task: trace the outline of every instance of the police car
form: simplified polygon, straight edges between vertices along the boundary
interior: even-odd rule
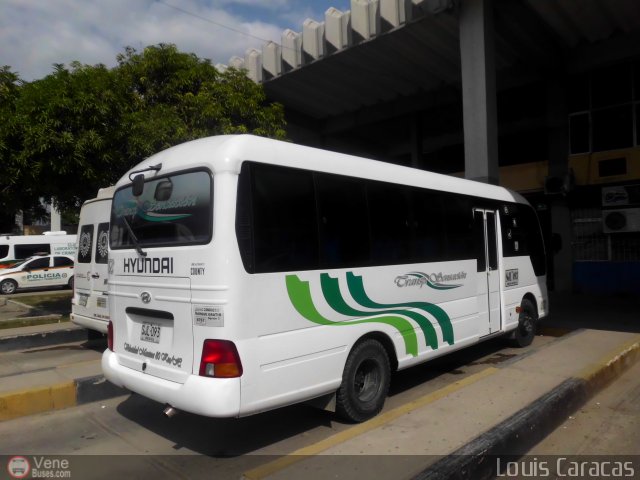
[[[9,267],[0,271],[0,292],[3,294],[13,294],[17,289],[30,288],[44,288],[56,286],[66,286],[73,289],[74,275],[74,262],[73,257],[64,255],[36,255],[10,265]]]

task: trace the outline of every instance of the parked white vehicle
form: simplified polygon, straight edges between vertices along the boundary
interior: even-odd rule
[[[104,372],[109,381],[169,406],[210,417],[240,417],[307,400],[334,400],[336,410],[343,418],[359,422],[375,416],[383,407],[392,373],[490,338],[507,334],[521,347],[532,343],[537,320],[548,314],[545,253],[536,213],[522,196],[505,188],[248,135],[205,138],[167,149],[143,161],[116,184],[111,215],[108,348],[101,359]]]
[[[109,225],[111,210],[111,203],[114,187],[101,188],[96,198],[86,201],[81,208],[78,233],[78,243],[76,257],[76,273],[74,293],[72,305],[71,321],[86,328],[106,334],[109,319],[108,296],[108,257]]]
[[[0,269],[5,268],[9,265],[19,260],[23,260],[37,254],[68,255],[74,257],[76,250],[76,235],[69,235],[64,231],[53,231],[38,235],[0,235]]]
[[[43,288],[65,286],[73,289],[74,275],[74,262],[72,256],[56,255],[45,255],[41,256],[34,256],[27,259],[13,263],[7,268],[0,270],[0,292],[4,294],[14,294],[18,289],[29,288]]]

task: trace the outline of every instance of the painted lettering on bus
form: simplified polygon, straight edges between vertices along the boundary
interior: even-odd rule
[[[143,258],[123,258],[123,273],[136,273],[173,274],[174,268],[173,257],[150,258],[147,257]]]

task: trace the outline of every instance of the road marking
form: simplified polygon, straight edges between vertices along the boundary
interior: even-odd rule
[[[366,422],[357,425],[311,445],[302,448],[261,466],[243,473],[242,478],[249,480],[260,480],[303,460],[307,457],[316,455],[330,448],[377,428],[419,408],[423,407],[463,388],[496,373],[500,370],[494,367],[490,367],[482,371],[455,382],[443,388],[381,414]]]

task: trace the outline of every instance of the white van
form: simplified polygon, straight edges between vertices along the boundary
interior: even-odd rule
[[[108,244],[111,203],[114,187],[101,188],[96,198],[86,201],[81,209],[78,233],[78,245],[76,257],[76,275],[74,295],[72,302],[71,320],[76,324],[92,330],[107,333],[107,326],[109,319],[108,296]]]
[[[0,236],[0,269],[7,268],[12,264],[36,255],[60,255],[73,257],[76,252],[76,235],[67,235],[65,231],[52,231],[39,235],[4,235]]]

